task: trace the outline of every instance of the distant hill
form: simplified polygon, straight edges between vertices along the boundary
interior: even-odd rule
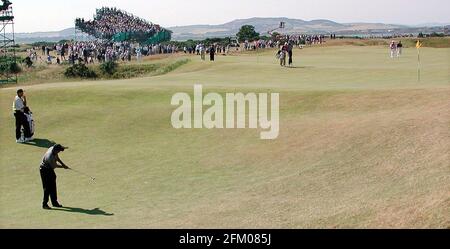
[[[44,41],[52,42],[56,42],[62,40],[70,40],[75,38],[75,28],[69,28],[59,31],[36,32],[30,33],[17,33],[15,34],[15,38],[17,43],[30,43]],[[87,35],[81,33],[77,33],[77,39],[83,40],[90,39],[92,38]]]
[[[290,34],[295,33],[308,33],[312,34],[323,33],[339,33],[352,31],[353,32],[357,32],[361,30],[375,29],[380,30],[384,30],[405,28],[407,26],[377,23],[351,23],[343,24],[328,20],[322,20],[324,19],[307,21],[299,19],[281,18],[261,18],[239,19],[220,25],[197,25],[172,27],[168,28],[174,32],[173,38],[177,40],[195,39],[199,39],[207,37],[222,37],[236,34],[241,26],[246,25],[251,25],[255,27],[256,31],[262,34],[267,34],[267,32],[276,28],[279,26],[280,22],[285,22],[285,27],[282,31],[282,33]]]
[[[203,39],[214,37],[221,37],[234,36],[242,25],[251,25],[255,26],[256,31],[263,35],[278,27],[280,22],[285,22],[285,27],[281,32],[285,34],[301,33],[306,34],[322,34],[335,33],[339,35],[357,35],[380,34],[387,34],[391,32],[398,33],[412,33],[442,31],[445,24],[425,24],[422,26],[409,26],[392,24],[376,23],[339,23],[329,20],[322,19],[307,21],[299,19],[294,19],[282,17],[274,18],[260,18],[256,17],[247,19],[239,19],[226,23],[218,25],[194,25],[170,27],[168,29],[173,31],[173,40]],[[16,33],[16,39],[18,43],[30,43],[40,41],[57,41],[65,39],[73,39],[75,36],[75,28],[69,28],[61,31],[49,32],[21,33]],[[78,33],[78,39],[91,39],[91,37]],[[439,26],[432,29],[431,26]]]

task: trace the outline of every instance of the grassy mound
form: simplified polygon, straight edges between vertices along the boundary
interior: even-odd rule
[[[112,74],[112,78],[117,79],[127,79],[145,76],[158,75],[163,75],[171,72],[186,64],[191,60],[187,59],[182,59],[180,60],[176,60],[173,62],[165,63],[143,64],[123,64],[119,66],[116,72]]]

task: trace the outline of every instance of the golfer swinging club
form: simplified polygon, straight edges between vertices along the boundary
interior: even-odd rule
[[[59,157],[58,154],[68,148],[64,147],[60,144],[56,144],[48,149],[44,155],[42,161],[40,165],[40,174],[43,186],[44,193],[42,205],[43,209],[52,209],[48,205],[49,196],[50,196],[53,207],[57,207],[59,208],[64,207],[58,203],[57,199],[56,176],[54,169],[56,168],[71,169],[63,163]],[[58,161],[60,164],[59,166],[57,163]]]

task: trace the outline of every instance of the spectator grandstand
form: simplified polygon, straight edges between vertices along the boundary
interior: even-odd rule
[[[104,8],[97,9],[93,20],[86,21],[82,18],[77,18],[75,22],[76,28],[98,39],[111,40],[116,42],[131,41],[142,43],[159,43],[170,40],[171,36],[171,32],[160,27],[159,25],[148,22],[143,19],[116,8],[102,7]]]

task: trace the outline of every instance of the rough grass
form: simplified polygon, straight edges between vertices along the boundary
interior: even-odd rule
[[[13,119],[9,112],[15,88],[0,89],[0,153],[0,227],[7,228],[449,228],[450,196],[449,152],[450,94],[447,49],[423,48],[423,80],[418,83],[415,74],[415,49],[405,49],[403,58],[391,61],[385,48],[347,46],[295,50],[295,68],[281,68],[277,66],[273,51],[252,55],[218,57],[215,63],[196,60],[167,75],[116,81],[91,81],[34,85],[25,88],[37,123],[37,138],[62,143],[72,148],[61,156],[67,164],[97,177],[96,184],[69,171],[57,170],[61,204],[76,208],[71,211],[44,211],[40,209],[42,191],[37,167],[46,148],[29,145],[16,145],[13,140]],[[281,131],[279,139],[272,141],[260,141],[256,130],[173,130],[170,125],[171,97],[176,92],[192,92],[192,85],[202,82],[205,92],[280,92]]]
[[[173,71],[186,64],[190,62],[190,60],[188,59],[181,59],[183,60],[174,61],[176,62],[172,63],[160,68],[159,69],[156,74],[157,75],[163,75]]]
[[[119,79],[135,78],[136,77],[147,75],[154,72],[159,69],[162,65],[158,64],[133,64],[129,65],[127,64],[124,64],[120,65],[117,72],[112,75],[112,78]]]
[[[18,75],[18,81],[20,85],[24,85],[44,83],[51,82],[59,82],[70,81],[70,79],[66,79],[64,76],[65,67],[55,66],[57,65],[49,66],[39,65],[35,67],[31,68],[26,68],[28,67],[22,65],[23,71],[22,73]]]
[[[120,63],[117,71],[113,76],[108,76],[101,73],[98,64],[88,65],[88,67],[96,72],[99,77],[97,79],[128,79],[140,77],[162,75],[169,73],[188,63],[191,60],[184,58],[178,59],[178,57],[174,58],[161,58],[155,61],[142,63]],[[39,64],[31,68],[27,68],[22,65],[23,73],[18,75],[18,80],[20,85],[26,85],[53,82],[72,82],[86,80],[78,78],[68,78],[64,76],[64,72],[69,65],[45,65]],[[5,87],[9,85],[0,85],[0,87]]]
[[[166,74],[171,72],[186,64],[191,60],[187,59],[178,59],[180,60],[168,61],[170,62],[156,63],[150,64],[146,63],[130,64],[122,64],[118,67],[118,71],[111,78],[118,79],[127,79],[145,76],[157,76]]]
[[[450,37],[444,37],[440,38],[423,38],[419,39],[423,45],[423,47],[436,48],[450,48]],[[406,47],[413,47],[413,49],[416,45],[417,39],[406,39],[405,42]]]
[[[345,45],[350,46],[389,46],[391,40],[402,41],[404,48],[415,48],[418,38],[394,38],[392,39],[346,39],[328,40],[323,46],[341,46]],[[437,37],[435,38],[420,38],[423,45],[423,47],[434,48],[450,48],[450,37]]]

